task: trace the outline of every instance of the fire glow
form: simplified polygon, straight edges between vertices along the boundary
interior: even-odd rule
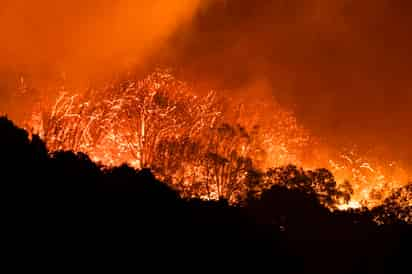
[[[78,95],[63,89],[55,102],[34,111],[26,127],[31,132],[39,135],[46,143],[50,151],[69,150],[86,153],[93,160],[107,166],[115,166],[126,163],[136,168],[151,168],[160,179],[171,184],[180,190],[185,196],[209,199],[227,198],[232,201],[237,199],[251,170],[266,170],[270,168],[292,164],[298,165],[308,169],[326,167],[334,174],[338,185],[343,185],[347,180],[352,185],[353,191],[352,199],[338,208],[344,209],[364,206],[372,207],[380,204],[395,188],[400,187],[407,182],[406,172],[394,162],[384,163],[370,160],[352,149],[347,149],[325,156],[316,152],[316,148],[322,145],[306,129],[299,124],[293,113],[267,100],[234,100],[220,97],[217,92],[211,91],[202,97],[196,94],[187,83],[177,80],[168,72],[159,70],[142,79],[129,79],[115,82],[102,89],[91,89]]]

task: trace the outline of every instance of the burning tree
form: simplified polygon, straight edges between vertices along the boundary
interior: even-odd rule
[[[121,140],[125,142],[127,148],[132,153],[131,157],[135,158],[135,166],[139,168],[146,167],[152,167],[156,157],[157,149],[160,143],[166,140],[181,140],[186,138],[195,139],[205,128],[213,125],[220,113],[214,99],[215,94],[211,93],[202,98],[192,95],[187,85],[182,82],[175,80],[171,75],[160,72],[156,72],[148,77],[141,81],[125,81],[118,90],[118,94],[124,100],[124,104],[120,108],[120,114],[116,123],[119,129],[117,133]]]
[[[246,97],[227,103],[231,106],[224,109],[231,110],[224,113],[226,122],[234,125],[241,124],[251,137],[257,149],[254,152],[253,158],[257,165],[265,169],[280,166],[287,165],[292,163],[302,165],[303,155],[308,153],[314,142],[306,129],[301,126],[292,112],[288,111],[280,106],[273,97],[270,101],[266,98],[258,97],[254,98]]]
[[[392,190],[402,185],[407,176],[405,175],[403,170],[396,162],[380,163],[372,157],[365,157],[364,153],[360,153],[356,147],[344,149],[338,153],[338,156],[329,160],[329,168],[334,174],[338,178],[344,181],[348,181],[352,184],[354,193],[353,198],[359,206],[363,206],[372,207],[380,204],[390,195]]]
[[[205,154],[202,162],[206,169],[204,180],[210,196],[215,196],[212,198],[224,198],[230,201],[231,199],[238,198],[245,192],[247,173],[253,169],[252,159],[254,152],[254,147],[252,146],[251,137],[241,125],[233,126],[226,124],[222,124],[217,127],[210,130],[205,147]]]
[[[158,165],[161,170],[169,169],[174,172],[163,172],[163,174],[174,174],[166,179],[178,188],[186,197],[201,197],[207,199],[225,199],[231,201],[238,201],[240,197],[246,193],[246,182],[248,175],[254,168],[252,159],[255,149],[248,133],[239,125],[234,127],[226,123],[222,123],[210,128],[203,132],[201,138],[195,139],[188,139],[165,142],[159,147],[158,157],[162,162]]]
[[[39,133],[46,142],[50,150],[73,150],[88,153],[93,159],[109,165],[117,165],[126,162],[137,168],[153,167],[158,145],[166,140],[180,140],[186,138],[195,138],[206,127],[212,127],[220,113],[215,102],[215,96],[212,92],[205,97],[200,98],[191,94],[187,85],[174,79],[171,75],[162,71],[157,71],[143,80],[126,80],[109,86],[102,90],[90,90],[82,95],[71,95],[63,92],[50,110],[35,114],[32,124],[35,132]]]

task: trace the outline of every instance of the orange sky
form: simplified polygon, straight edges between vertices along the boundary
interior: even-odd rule
[[[200,6],[202,0],[123,0],[119,1],[113,0],[3,0],[0,9],[0,55],[2,67],[7,66],[12,66],[38,72],[40,70],[46,72],[64,71],[79,74],[99,71],[103,68],[107,71],[111,66],[121,67],[130,63],[142,62],[146,56],[158,48],[179,25],[189,22],[191,18]]]

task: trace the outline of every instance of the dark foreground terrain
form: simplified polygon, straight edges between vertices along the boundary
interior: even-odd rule
[[[100,168],[85,155],[70,152],[48,153],[43,142],[35,136],[30,140],[27,133],[5,118],[0,118],[0,176],[3,205],[2,216],[2,239],[3,259],[12,270],[97,271],[103,270],[121,272],[125,270],[151,273],[164,268],[168,271],[209,271],[295,273],[331,274],[336,273],[410,273],[411,226],[398,221],[379,226],[372,220],[375,213],[370,211],[331,212],[320,205],[317,199],[298,190],[290,190],[275,186],[265,192],[260,199],[255,199],[242,206],[232,206],[223,200],[213,202],[181,199],[173,189],[155,179],[149,170],[136,171],[128,166],[106,169]]]

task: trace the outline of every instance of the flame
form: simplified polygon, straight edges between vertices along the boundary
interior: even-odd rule
[[[334,174],[338,182],[350,181],[352,185],[354,192],[352,196],[352,201],[350,202],[351,208],[357,208],[361,206],[372,207],[380,205],[391,194],[393,190],[402,186],[408,181],[408,176],[405,170],[400,163],[392,161],[387,162],[363,155],[354,145],[353,147],[344,149],[337,153],[336,157],[328,161],[328,167]]]
[[[352,208],[355,209],[360,208],[362,206],[359,202],[355,200],[352,200],[347,203],[344,203],[338,206],[338,209],[341,210],[347,210]]]
[[[307,169],[325,167],[332,171],[339,186],[349,181],[353,189],[352,199],[339,205],[338,209],[358,208],[362,206],[371,207],[379,205],[391,194],[393,189],[400,187],[408,181],[407,172],[396,162],[387,162],[367,157],[353,147],[322,154],[322,143],[298,122],[292,111],[286,110],[272,100],[228,99],[218,95],[214,90],[203,96],[195,93],[187,83],[176,80],[170,72],[158,70],[143,79],[129,79],[114,82],[101,89],[90,89],[81,93],[69,92],[63,88],[55,102],[35,110],[27,124],[27,128],[41,137],[46,143],[50,151],[65,150],[81,151],[87,154],[95,161],[110,166],[126,163],[136,168],[151,167],[161,179],[172,184],[188,197],[196,196],[205,199],[218,199],[222,196],[234,201],[241,194],[250,169],[255,168],[263,170],[270,168],[292,164],[300,165]]]

